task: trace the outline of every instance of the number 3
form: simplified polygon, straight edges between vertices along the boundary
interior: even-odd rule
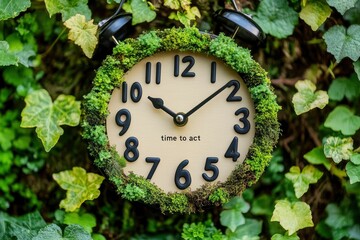
[[[240,115],[238,114],[243,114],[243,117],[242,117],[238,120],[243,123],[243,127],[240,127],[238,124],[234,125],[234,130],[239,134],[245,134],[249,132],[250,128],[250,123],[248,119],[247,119],[249,115],[249,110],[245,107],[238,109],[235,113],[236,116]]]

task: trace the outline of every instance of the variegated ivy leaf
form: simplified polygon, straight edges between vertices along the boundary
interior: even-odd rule
[[[355,5],[358,0],[327,0],[328,4],[333,7],[335,7],[337,11],[341,13],[343,16],[346,11],[355,6]]]
[[[278,221],[283,228],[288,231],[290,236],[297,231],[304,228],[314,226],[311,213],[310,206],[304,202],[290,202],[287,200],[279,200],[276,204],[271,221]]]
[[[74,166],[72,170],[64,171],[54,174],[53,173],[53,178],[60,186],[62,188],[67,191],[65,199],[60,202],[60,207],[65,209],[65,211],[71,212],[75,211],[87,200],[92,200],[97,198],[100,194],[99,189],[104,177],[94,173],[87,173],[83,168]]]
[[[63,129],[59,125],[64,125],[75,126],[79,124],[80,118],[80,102],[75,100],[74,96],[61,95],[53,102],[48,92],[44,89],[40,89],[32,92],[25,97],[26,106],[21,113],[22,118],[21,127],[28,128],[36,127],[36,132],[43,144],[46,151],[50,151],[52,147],[54,147],[63,133]]]
[[[295,87],[298,91],[293,97],[292,101],[294,105],[295,112],[298,116],[299,115],[317,107],[321,109],[325,107],[328,103],[329,98],[326,92],[321,90],[316,91],[315,92],[316,88],[315,84],[308,80],[304,80],[302,81],[298,81],[295,85]]]
[[[312,184],[317,183],[318,180],[322,177],[323,173],[312,165],[306,165],[302,171],[301,172],[299,166],[294,166],[290,168],[290,172],[285,174],[286,178],[288,178],[293,184],[295,190],[295,194],[297,198],[299,198],[304,195],[303,194],[307,192],[309,188],[309,185]]]
[[[0,3],[0,21],[7,20],[5,19],[13,18],[17,16],[22,12],[24,11],[31,6],[31,1],[29,0],[1,0]]]
[[[76,15],[72,17],[65,22],[64,23],[65,26],[70,29],[69,35],[69,39],[73,41],[82,48],[83,51],[88,58],[91,58],[98,42],[98,40],[96,36],[97,32],[97,25],[93,24],[93,20],[91,20],[87,22],[85,16],[78,14],[76,14]]]
[[[91,18],[91,11],[88,6],[88,0],[45,0],[45,2],[46,8],[49,13],[50,17],[55,14],[57,13],[61,13],[62,15],[62,20],[65,21],[76,14],[80,14],[86,16],[86,20]]]
[[[330,128],[335,131],[341,131],[342,134],[347,135],[353,135],[357,132],[356,131],[360,129],[360,116],[355,115],[348,107],[344,106],[338,106],[329,114],[325,121],[324,126]]]
[[[353,139],[351,138],[342,138],[344,139],[337,137],[330,137],[328,138],[327,138],[325,143],[324,146],[324,153],[326,157],[331,158],[332,158],[335,163],[339,163],[343,160],[349,160],[352,154],[353,148]]]
[[[172,9],[177,10],[179,9],[181,5],[179,0],[164,0],[164,6],[166,6]]]
[[[325,0],[311,0],[306,2],[306,4],[302,9],[299,15],[301,19],[302,19],[310,26],[313,31],[316,31],[325,21],[331,14],[332,11],[328,4],[327,4]]]

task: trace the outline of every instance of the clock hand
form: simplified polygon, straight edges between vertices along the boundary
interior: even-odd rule
[[[199,109],[213,98],[223,91],[224,90],[229,87],[233,86],[236,80],[231,80],[212,94],[197,105],[185,114],[184,115],[185,118],[187,118],[192,114]]]
[[[152,102],[153,106],[157,109],[161,109],[165,112],[167,113],[174,118],[175,118],[177,114],[176,114],[172,111],[166,107],[164,105],[164,101],[160,98],[155,98],[148,96],[148,99]]]

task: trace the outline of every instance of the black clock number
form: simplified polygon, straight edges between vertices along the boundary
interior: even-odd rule
[[[139,144],[138,139],[135,137],[129,137],[125,142],[126,149],[124,153],[124,157],[127,161],[132,162],[136,161],[139,157],[139,152],[137,148]]]
[[[151,179],[153,176],[160,162],[160,158],[156,157],[149,157],[145,158],[145,160],[147,163],[153,163],[153,165],[146,179],[151,180]]]
[[[186,56],[182,58],[182,62],[184,63],[188,63],[187,67],[185,68],[181,74],[182,77],[195,77],[196,74],[195,73],[190,71],[193,66],[194,66],[195,62],[195,58],[191,56]],[[174,60],[174,76],[177,77],[179,76],[180,72],[180,59],[179,55],[175,55]]]
[[[242,97],[240,96],[235,96],[239,89],[240,89],[240,85],[239,81],[235,80],[231,80],[230,83],[231,81],[231,86],[234,86],[234,88],[227,98],[226,101],[231,102],[237,101],[241,101],[242,99]]]
[[[247,119],[249,115],[249,110],[245,107],[243,107],[239,109],[235,112],[236,117],[237,116],[243,113],[243,116],[238,120],[243,124],[243,128],[242,126],[241,128],[239,124],[234,125],[234,130],[239,134],[245,134],[249,132],[250,128],[250,123],[248,119]]]
[[[235,162],[237,161],[240,156],[240,153],[238,151],[238,138],[236,137],[234,137],[232,141],[224,155],[226,158],[230,158]]]
[[[175,183],[178,189],[183,190],[190,186],[191,184],[191,176],[189,171],[185,169],[184,168],[188,165],[189,161],[189,160],[185,159],[187,160],[182,161],[177,168],[175,174],[175,179],[174,177]]]
[[[219,174],[219,170],[217,166],[213,165],[213,164],[218,162],[218,158],[216,157],[208,157],[206,160],[205,166],[204,169],[206,171],[210,171],[214,173],[210,177],[205,173],[202,174],[203,179],[209,182],[216,180]]]
[[[139,82],[135,82],[131,85],[130,90],[130,97],[133,102],[136,103],[140,101],[142,96],[142,87],[140,83]],[[128,98],[128,86],[127,82],[123,82],[122,85],[122,102],[125,103],[127,102]]]
[[[151,79],[152,73],[151,75],[152,64],[151,62],[147,62],[146,65],[145,78],[145,82],[146,84],[150,84],[151,83]],[[155,81],[156,84],[160,84],[161,82],[161,62],[157,62],[156,64]]]
[[[118,126],[122,127],[121,131],[119,132],[119,136],[121,136],[125,134],[129,128],[131,121],[131,113],[126,109],[120,109],[117,113],[115,117],[115,121]]]
[[[210,81],[211,83],[215,83],[216,81],[216,67],[217,65],[215,61],[211,62],[211,72]]]

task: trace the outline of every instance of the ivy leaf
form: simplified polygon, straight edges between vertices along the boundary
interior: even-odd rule
[[[344,138],[344,139],[337,137],[330,137],[328,138],[327,138],[325,143],[324,146],[324,153],[326,157],[331,158],[333,159],[335,163],[339,163],[343,160],[349,160],[352,154],[353,146],[353,142],[352,138]]]
[[[67,190],[66,198],[60,202],[60,207],[65,209],[65,211],[72,212],[80,208],[81,204],[87,200],[92,200],[97,198],[100,194],[99,187],[104,179],[105,178],[97,174],[91,173],[87,173],[83,168],[74,166],[72,170],[64,171],[54,174],[53,175],[53,179],[65,190]]]
[[[345,12],[344,16],[343,14],[344,19],[348,21],[352,24],[360,24],[360,13],[359,15],[360,7],[360,1],[357,1],[357,2],[354,7]]]
[[[45,89],[39,89],[41,90],[34,91],[27,95],[25,99],[26,105],[21,114],[22,118],[21,127],[28,128],[36,127],[36,132],[39,138],[41,139],[46,151],[49,152],[51,149],[57,142],[60,137],[63,133],[63,129],[59,125],[64,125],[75,126],[79,124],[80,118],[80,102],[75,100],[74,96],[60,95],[53,103],[49,94]]]
[[[330,6],[335,7],[339,13],[340,12],[343,16],[346,11],[355,6],[355,5],[358,0],[326,0]]]
[[[300,240],[300,239],[296,234],[290,235],[292,236],[277,234],[276,234],[272,236],[271,239],[272,240]]]
[[[323,173],[312,165],[306,165],[301,172],[300,169],[298,166],[293,166],[290,168],[290,172],[285,174],[285,177],[289,179],[293,184],[295,190],[295,194],[297,198],[299,198],[304,195],[303,194],[307,192],[309,188],[309,185],[312,184],[317,183],[318,180],[322,177]]]
[[[78,14],[77,14],[66,21],[64,23],[65,26],[70,29],[69,35],[69,39],[75,42],[75,44],[79,45],[82,49],[87,57],[91,58],[98,42],[98,40],[96,36],[97,32],[97,25],[93,24],[93,20],[86,22],[86,20],[85,16]]]
[[[327,218],[325,219],[325,223],[332,228],[338,230],[342,228],[351,226],[354,224],[354,220],[353,211],[349,205],[344,203],[346,202],[342,202],[339,206],[333,203],[331,203],[326,206]]]
[[[355,164],[358,165],[360,165],[360,153],[356,153],[352,154],[352,156],[350,157],[350,161]]]
[[[179,9],[181,5],[180,6],[180,1],[178,0],[164,0],[164,6],[166,6],[174,10],[178,10]]]
[[[324,126],[330,128],[335,131],[341,131],[342,134],[347,135],[354,135],[359,128],[360,130],[360,116],[354,115],[354,114],[350,109],[345,106],[338,106],[329,114],[325,121]]]
[[[253,17],[254,21],[258,23],[265,33],[267,33],[278,38],[285,38],[293,33],[295,25],[297,25],[298,21],[298,13],[293,9],[289,7],[287,0],[262,0],[259,5],[257,11]]]
[[[326,92],[321,90],[316,91],[315,92],[316,88],[315,84],[308,80],[302,80],[304,81],[299,81],[295,84],[295,88],[299,91],[298,92],[294,94],[292,101],[294,105],[295,112],[298,116],[299,115],[317,107],[321,109],[325,107],[328,103],[328,96]]]
[[[32,240],[61,240],[65,239],[78,240],[90,240],[92,239],[90,234],[84,230],[81,226],[77,225],[73,225],[67,226],[64,230],[64,234],[63,234],[61,229],[58,225],[54,224],[50,224],[40,230],[36,237],[32,238]]]
[[[297,231],[304,228],[314,226],[311,213],[310,206],[304,202],[294,202],[292,203],[287,200],[279,200],[276,204],[271,221],[278,221],[285,230],[289,231],[289,235],[291,235]]]
[[[5,41],[0,41],[0,66],[4,66],[17,65],[18,63],[18,58],[17,58],[16,54],[12,53],[10,50],[9,44]]]
[[[360,81],[360,60],[357,61],[353,63],[354,69],[357,75],[358,80]]]
[[[39,212],[33,212],[17,218],[13,218],[11,217],[7,219],[5,219],[5,223],[7,220],[6,234],[9,236],[14,237],[18,240],[26,240],[31,239],[36,235],[39,230],[45,226],[46,226],[46,224]]]
[[[348,175],[350,180],[350,184],[357,183],[355,182],[360,182],[360,165],[354,164],[353,162],[348,162],[346,165],[346,169],[347,175]]]
[[[345,97],[350,101],[352,101],[357,98],[360,98],[360,82],[354,73],[350,78],[338,78],[334,80],[333,80],[329,88],[328,93],[329,97],[331,100],[340,101]]]
[[[229,202],[224,205],[224,210],[221,212],[220,217],[220,221],[223,226],[227,227],[233,232],[235,231],[237,227],[245,223],[245,218],[242,213],[246,213],[250,208],[250,206],[243,198],[239,197],[233,197]]]
[[[31,6],[31,1],[29,0],[1,0],[0,3],[0,21],[7,20],[5,19],[13,18],[17,16],[22,12],[24,11]]]
[[[327,51],[331,53],[335,58],[337,62],[340,62],[343,58],[348,57],[354,61],[357,61],[360,56],[360,25],[352,25],[347,29],[343,26],[336,25],[330,28],[323,36],[324,39],[327,45]]]
[[[96,226],[96,219],[94,216],[94,215],[88,213],[80,214],[76,212],[65,213],[63,224],[64,223],[68,225],[75,224],[82,226],[88,233],[92,233],[92,228]]]
[[[309,0],[311,1],[307,1],[305,7],[303,7],[299,15],[301,19],[302,19],[310,26],[313,31],[316,31],[325,21],[331,14],[332,11],[328,4],[327,4],[325,0]]]
[[[132,0],[131,2],[132,16],[133,16],[132,20],[132,24],[135,25],[139,23],[146,22],[150,22],[155,19],[156,15],[156,12],[150,9],[146,0]]]
[[[260,221],[253,219],[246,219],[244,224],[239,226],[235,231],[234,234],[230,235],[232,238],[229,239],[246,240],[255,240],[260,239],[259,236],[261,232],[262,228],[262,221]]]
[[[319,164],[323,164],[327,170],[330,170],[331,166],[331,164],[329,160],[325,156],[323,147],[316,147],[309,152],[304,155],[304,158],[310,163],[315,165]]]
[[[45,2],[46,8],[49,13],[50,17],[55,14],[57,13],[61,13],[62,15],[62,20],[65,21],[67,20],[76,14],[80,14],[86,16],[86,20],[91,18],[91,11],[87,5],[88,1],[89,0],[44,0]]]

